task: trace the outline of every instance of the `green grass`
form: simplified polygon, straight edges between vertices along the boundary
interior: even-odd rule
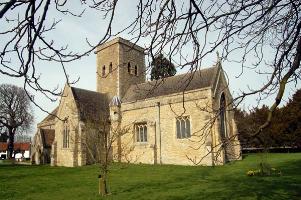
[[[246,156],[243,161],[239,161],[222,166],[216,167],[197,167],[165,165],[161,166],[147,165],[120,165],[116,164],[112,166],[110,177],[110,187],[111,195],[106,199],[158,199],[162,200],[169,199],[245,199],[286,199],[290,200],[301,199],[301,153],[293,153],[289,154],[254,154]],[[66,200],[73,199],[81,199],[85,200],[94,199],[100,199],[98,192],[97,166],[89,166],[73,168],[42,166],[25,166],[0,164],[0,199],[36,199],[40,200],[49,199],[62,199]],[[251,169],[258,169],[258,163],[267,155],[267,161],[271,166],[281,170],[283,175],[279,177],[250,177],[246,176],[246,172]]]

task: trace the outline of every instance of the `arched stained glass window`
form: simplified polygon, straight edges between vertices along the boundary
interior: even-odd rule
[[[190,123],[190,119],[189,116],[183,116],[181,117],[177,117],[176,120],[176,131],[177,137],[178,139],[189,138],[191,137]]]
[[[226,101],[224,93],[222,93],[220,100],[219,119],[220,117],[220,132],[221,136],[223,139],[226,138],[227,134],[226,123]]]
[[[63,137],[63,148],[69,148],[69,130],[67,121],[64,122]]]

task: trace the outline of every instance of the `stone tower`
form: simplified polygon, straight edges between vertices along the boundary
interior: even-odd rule
[[[111,101],[114,96],[116,96],[122,99],[122,98],[127,90],[132,84],[136,84],[145,82],[145,56],[143,48],[128,41],[122,38],[118,37],[102,45],[97,48],[97,92],[106,93],[109,99],[107,100]]]

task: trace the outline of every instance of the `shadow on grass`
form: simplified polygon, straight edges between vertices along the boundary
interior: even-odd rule
[[[201,167],[191,170],[187,168],[176,167],[179,173],[173,173],[167,169],[156,177],[149,175],[157,172],[155,171],[150,172],[146,169],[144,173],[146,177],[143,179],[133,178],[133,180],[126,180],[118,185],[112,185],[114,199],[166,199],[170,200],[175,199],[246,199],[269,200],[281,199],[282,200],[294,200],[301,199],[301,170],[301,160],[296,160],[284,162],[283,165],[272,165],[283,172],[283,176],[257,177],[248,177],[246,173],[250,166],[257,166],[256,162],[260,162],[260,159],[254,159],[254,156],[250,156],[249,161],[255,161],[249,165],[243,165],[244,161],[239,161],[234,164],[212,168],[206,167]]]
[[[278,177],[279,176],[261,177],[254,177],[242,176],[235,177],[226,175],[222,177],[213,184],[210,181],[210,188],[216,188],[211,191],[204,192],[200,192],[192,196],[198,196],[203,198],[212,199],[246,199],[250,198],[259,200],[268,199],[273,200],[277,199],[286,200],[300,200],[301,198],[301,160],[296,161],[288,162],[281,166],[277,166],[277,168],[281,169],[283,175]],[[188,196],[187,199],[191,199]]]
[[[242,154],[242,159],[244,159],[248,157],[250,155],[246,154]]]
[[[285,154],[257,155],[250,155],[242,161],[237,161],[224,166],[208,167],[196,167],[174,166],[162,165],[164,166],[144,165],[129,165],[121,170],[118,164],[113,165],[109,178],[110,182],[109,186],[113,194],[105,199],[153,199],[151,200],[160,199],[168,200],[177,199],[226,199],[247,199],[270,200],[275,199],[294,200],[301,199],[301,154]],[[0,165],[0,177],[4,184],[0,187],[0,199],[50,199],[50,196],[45,194],[51,193],[51,199],[99,199],[97,192],[98,182],[96,175],[98,171],[97,166],[88,166],[76,168],[52,167],[46,166]],[[256,168],[262,156],[267,157],[271,160],[271,166],[281,170],[283,175],[278,177],[247,177],[246,172],[251,169]],[[17,192],[14,188],[18,188]]]

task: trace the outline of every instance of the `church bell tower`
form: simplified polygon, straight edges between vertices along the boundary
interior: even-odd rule
[[[96,52],[97,56],[97,92],[106,93],[110,102],[114,96],[119,97],[122,101],[122,98],[125,94],[127,90],[131,85],[145,82],[145,74],[146,70],[145,65],[145,58],[144,49],[141,47],[132,43],[129,41],[119,37],[103,44],[98,47]]]

